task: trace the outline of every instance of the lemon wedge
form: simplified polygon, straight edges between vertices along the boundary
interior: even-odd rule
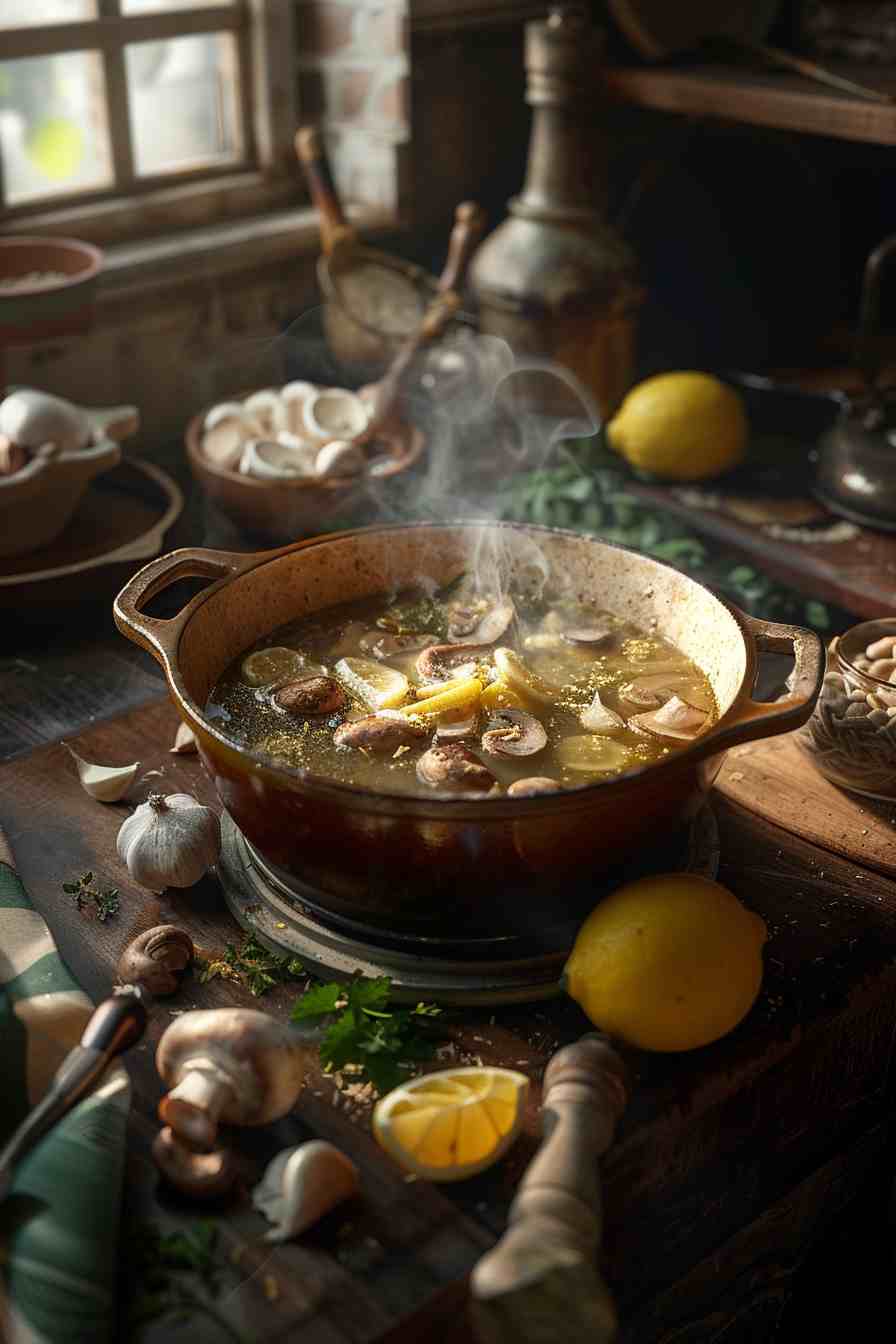
[[[299,651],[282,646],[275,646],[251,653],[242,661],[240,673],[241,679],[250,686],[256,687],[270,684],[284,677],[297,675],[306,669],[306,660]]]
[[[448,1070],[421,1076],[393,1090],[378,1102],[372,1116],[373,1132],[378,1142],[400,1166],[420,1177],[435,1181],[461,1180],[488,1168],[505,1153],[520,1131],[530,1081],[526,1076],[511,1069],[479,1066]]]
[[[384,664],[360,657],[344,657],[334,667],[335,674],[350,691],[372,710],[398,707],[408,695],[409,681],[404,674]]]
[[[487,712],[499,709],[513,708],[518,709],[528,709],[529,707],[524,698],[519,692],[511,688],[503,678],[499,677],[483,690],[481,698],[481,708]]]

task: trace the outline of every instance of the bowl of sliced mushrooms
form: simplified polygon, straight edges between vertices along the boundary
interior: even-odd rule
[[[819,770],[836,785],[867,796],[888,800],[896,799],[896,617],[860,623],[830,642],[823,686],[813,715],[797,737]]]
[[[278,544],[321,532],[327,522],[353,509],[373,482],[395,477],[418,461],[424,442],[422,431],[408,422],[392,419],[374,434],[367,433],[376,402],[377,384],[354,390],[295,380],[280,387],[268,387],[214,405],[192,419],[185,434],[187,455],[192,474],[213,504],[244,532]]]

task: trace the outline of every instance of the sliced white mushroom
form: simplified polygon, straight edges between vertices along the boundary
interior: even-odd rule
[[[233,402],[218,404],[210,409],[203,423],[202,449],[205,456],[218,467],[230,470],[237,469],[244,444],[251,438],[254,430],[240,403]]]
[[[437,741],[454,740],[470,736],[477,730],[479,716],[478,712],[461,708],[451,711],[446,711],[438,720],[435,736]]]
[[[557,781],[549,777],[531,777],[515,781],[507,788],[507,796],[512,797],[526,797],[535,796],[558,792],[562,787]]]
[[[494,643],[505,633],[515,616],[515,608],[513,602],[509,599],[505,599],[493,606],[477,623],[469,635],[469,642],[480,645],[489,645]]]
[[[517,757],[533,755],[543,750],[547,743],[547,734],[542,724],[528,712],[516,709],[503,709],[494,714],[488,730],[482,735],[482,749],[492,755]]]
[[[307,437],[304,421],[304,405],[312,397],[316,395],[319,389],[316,385],[306,381],[293,381],[282,387],[280,391],[280,396],[285,412],[285,426],[288,431],[302,437]]]
[[[286,410],[279,392],[271,387],[254,393],[244,401],[245,414],[257,425],[256,433],[266,437],[275,437],[279,430],[288,428]]]
[[[363,449],[347,440],[334,439],[319,449],[315,461],[315,474],[320,477],[337,477],[362,473],[366,464]]]
[[[336,438],[349,439],[359,434],[366,428],[368,421],[367,411],[364,404],[355,393],[339,388],[329,388],[318,392],[304,402],[302,412],[304,431],[322,444]]]
[[[674,695],[658,709],[634,716],[629,721],[629,726],[636,727],[656,736],[673,738],[681,740],[693,740],[702,730],[708,721],[708,714]]]
[[[580,713],[580,721],[583,727],[594,733],[612,733],[625,730],[626,722],[620,715],[606,706],[602,703],[599,690],[596,690],[590,704]]]
[[[566,629],[563,634],[564,640],[571,644],[599,647],[612,641],[616,633],[615,627],[605,624],[596,624],[592,626],[577,627]]]
[[[239,469],[241,474],[261,479],[272,479],[295,478],[309,475],[307,458],[303,452],[289,445],[275,441],[251,439],[245,444],[240,458]]]

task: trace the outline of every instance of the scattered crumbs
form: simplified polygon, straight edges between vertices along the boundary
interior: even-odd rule
[[[398,759],[410,750],[410,746],[403,744],[398,746],[393,754],[393,759]]]
[[[170,1016],[175,1017],[182,1015],[188,1010],[185,1009],[169,1009],[168,1011]]]
[[[270,1274],[264,1276],[263,1283],[264,1293],[267,1300],[271,1302],[278,1300],[280,1293],[278,1282],[276,1278]]]
[[[730,772],[728,778],[733,782],[738,782],[744,779],[744,773],[739,771]]]
[[[286,928],[286,923],[282,921],[277,921],[274,926],[279,929],[283,929]]]
[[[864,828],[860,831],[862,835],[866,835],[869,833],[868,828]]]
[[[408,1173],[404,1175],[403,1179],[405,1183],[415,1183],[418,1179],[417,1175],[413,1173]]]
[[[853,523],[841,521],[822,528],[796,527],[773,523],[763,525],[762,532],[771,538],[790,541],[811,543],[818,542],[836,543],[852,540],[860,533],[858,527]]]
[[[515,1061],[517,1067],[524,1067],[528,1066],[529,1060],[525,1059]]]

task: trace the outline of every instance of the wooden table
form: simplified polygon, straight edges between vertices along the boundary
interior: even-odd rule
[[[722,855],[720,879],[767,919],[771,934],[762,1000],[737,1031],[712,1047],[684,1056],[632,1056],[635,1090],[618,1142],[604,1162],[608,1268],[630,1344],[762,1341],[794,1339],[808,1328],[822,1339],[854,1331],[886,1284],[885,1198],[893,1167],[891,1060],[896,1019],[896,882],[797,838],[716,796]],[[246,1196],[231,1209],[217,1210],[225,1243],[236,1251],[228,1302],[252,1324],[257,1340],[301,1339],[303,1344],[427,1340],[456,1344],[472,1339],[465,1317],[465,1279],[477,1258],[499,1236],[514,1186],[538,1139],[537,1085],[551,1051],[589,1026],[574,1004],[561,1003],[460,1015],[453,1030],[460,1053],[524,1068],[537,1084],[524,1134],[504,1163],[458,1187],[409,1183],[369,1138],[369,1112],[334,1100],[333,1084],[315,1071],[293,1117],[267,1129],[237,1136],[248,1185],[276,1149],[317,1133],[347,1147],[361,1167],[365,1197],[356,1209],[272,1256]],[[193,892],[148,899],[113,862],[111,844],[126,808],[103,808],[79,792],[59,738],[90,746],[109,760],[141,759],[144,769],[165,768],[164,780],[210,796],[196,759],[168,755],[176,720],[152,661],[115,634],[107,614],[85,628],[77,611],[48,641],[46,631],[7,630],[0,673],[0,817],[33,900],[45,915],[73,972],[95,998],[107,991],[121,947],[140,929],[168,917],[187,925],[198,943],[218,948],[235,933],[211,878]],[[146,1044],[127,1058],[134,1085],[128,1208],[170,1226],[193,1221],[198,1212],[158,1191],[147,1155],[160,1090],[151,1049],[173,1009],[234,1003],[258,1006],[243,989],[217,981],[203,987],[188,979],[176,999],[158,1006]],[[97,864],[122,890],[122,911],[105,926],[78,914],[61,894],[60,883]],[[216,1340],[221,1335],[199,1323],[148,1334],[150,1340]],[[260,1002],[273,1013],[285,1014],[297,990],[282,987]],[[146,704],[137,730],[114,716]]]

